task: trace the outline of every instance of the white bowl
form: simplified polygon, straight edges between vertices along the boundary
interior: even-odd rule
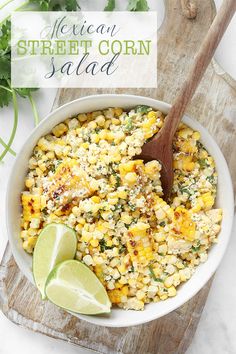
[[[106,316],[95,316],[75,315],[80,318],[92,323],[103,326],[118,327],[138,325],[161,317],[169,313],[182,305],[191,298],[202,288],[215,272],[225,252],[230,236],[233,219],[234,202],[233,199],[233,189],[230,174],[225,160],[219,148],[214,140],[205,129],[196,121],[188,117],[184,116],[183,121],[191,127],[201,133],[201,141],[215,160],[218,173],[218,185],[216,206],[223,209],[223,218],[221,231],[219,235],[219,242],[211,247],[208,260],[204,263],[197,267],[196,272],[189,281],[179,287],[178,292],[176,297],[170,298],[165,301],[146,305],[144,311],[127,311],[120,309],[113,309],[110,315]],[[89,112],[109,107],[122,107],[127,109],[139,105],[147,105],[166,113],[168,112],[170,105],[160,101],[144,97],[129,95],[96,95],[75,100],[57,109],[48,115],[32,132],[24,144],[15,161],[8,184],[6,204],[7,226],[10,244],[15,259],[20,269],[32,284],[33,283],[32,268],[32,257],[25,252],[22,247],[22,242],[20,238],[20,216],[21,212],[20,201],[21,192],[24,188],[24,179],[28,169],[28,161],[32,153],[32,151],[39,138],[50,132],[53,127],[67,118],[83,112]]]

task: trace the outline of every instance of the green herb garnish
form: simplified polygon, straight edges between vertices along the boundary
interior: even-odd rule
[[[153,281],[162,282],[163,284],[163,280],[161,278],[157,278],[155,275],[154,271],[151,265],[149,265],[149,269],[151,277],[155,280]]]
[[[107,3],[106,8],[105,6],[104,11],[113,11],[114,10],[116,5],[115,0],[108,0]]]
[[[145,105],[140,105],[136,107],[135,110],[136,113],[140,113],[142,114],[147,113],[150,109],[150,107]]]
[[[101,252],[103,252],[108,249],[112,249],[114,247],[112,246],[107,246],[105,239],[103,239],[99,241]]]
[[[126,246],[125,245],[121,245],[119,248],[119,254],[121,254],[125,252],[126,250]]]
[[[147,11],[149,10],[149,6],[148,5],[147,0],[129,0],[128,6],[127,9],[129,11]]]
[[[124,129],[126,132],[130,132],[133,128],[134,127],[133,124],[133,118],[132,116],[128,116],[127,119],[127,121],[125,125]]]
[[[200,166],[200,168],[203,168],[201,169],[208,167],[209,167],[209,165],[206,159],[199,159],[198,162]]]
[[[162,227],[165,227],[166,224],[165,221],[163,221],[158,224]]]

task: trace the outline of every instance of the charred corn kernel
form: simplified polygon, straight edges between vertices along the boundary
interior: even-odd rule
[[[56,127],[52,129],[53,134],[57,137],[61,137],[62,135],[68,131],[68,127],[63,123],[60,123],[60,124],[56,126]]]
[[[152,246],[152,241],[149,237],[147,233],[147,230],[150,226],[147,224],[140,222],[139,221],[136,225],[129,227],[127,243],[126,244],[129,253],[132,261],[137,261],[137,262],[142,264],[146,264],[151,260],[154,258]]]
[[[78,120],[81,122],[85,122],[87,119],[87,115],[85,114],[79,114],[78,116]]]
[[[193,241],[195,238],[196,227],[195,223],[191,220],[191,216],[188,210],[181,206],[180,206],[175,209],[173,225],[174,225],[173,230],[176,236],[177,236],[181,237],[189,241]]]
[[[25,180],[25,185],[27,188],[31,188],[34,184],[34,179],[33,178],[29,178]]]
[[[22,197],[23,217],[25,221],[30,221],[34,218],[40,218],[41,212],[40,214],[41,206],[40,199],[40,195],[35,195],[23,193],[22,196]]]

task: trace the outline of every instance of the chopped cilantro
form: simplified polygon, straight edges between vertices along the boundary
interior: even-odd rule
[[[136,206],[129,201],[128,200],[128,204],[131,210],[131,211],[135,211],[136,210]]]
[[[148,112],[151,108],[148,106],[144,105],[140,105],[136,107],[135,110],[136,113],[140,113],[143,114]]]
[[[126,246],[122,244],[119,248],[119,254],[121,254],[125,252],[126,250]]]
[[[215,179],[214,175],[209,175],[211,176],[207,176],[206,179],[207,180],[212,184],[215,184]]]
[[[200,248],[201,244],[200,246],[200,242],[198,239],[197,244],[196,246],[192,246],[191,248],[193,253],[199,252]]]
[[[105,239],[103,239],[99,241],[101,252],[103,252],[108,249],[112,249],[114,247],[112,246],[107,246]]]
[[[149,265],[149,269],[151,277],[155,280],[153,281],[162,282],[164,281],[160,278],[157,278],[155,275],[154,271],[151,265]]]
[[[205,159],[199,159],[198,162],[200,166],[201,169],[205,168],[209,166],[208,161]]]
[[[127,121],[125,125],[124,129],[126,132],[130,132],[133,128],[133,118],[132,116],[128,116],[127,119]]]
[[[166,224],[165,221],[163,221],[159,223],[160,226],[165,227]]]
[[[46,207],[41,210],[44,215],[48,214],[47,213],[47,207]]]
[[[129,271],[130,272],[134,272],[134,266],[132,265]]]

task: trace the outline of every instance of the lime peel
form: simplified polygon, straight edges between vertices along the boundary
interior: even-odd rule
[[[93,272],[84,264],[76,260],[68,260],[61,263],[54,268],[49,275],[45,287],[45,292],[48,299],[56,305],[73,312],[90,315],[106,313],[110,313],[111,307],[111,303],[105,289],[102,284]]]
[[[34,250],[33,259],[33,272],[35,283],[41,293],[43,299],[46,298],[44,289],[47,278],[49,274],[55,266],[63,261],[74,258],[75,256],[77,245],[77,239],[75,231],[69,227],[64,224],[58,223],[51,223],[46,226],[41,232],[39,236]]]

